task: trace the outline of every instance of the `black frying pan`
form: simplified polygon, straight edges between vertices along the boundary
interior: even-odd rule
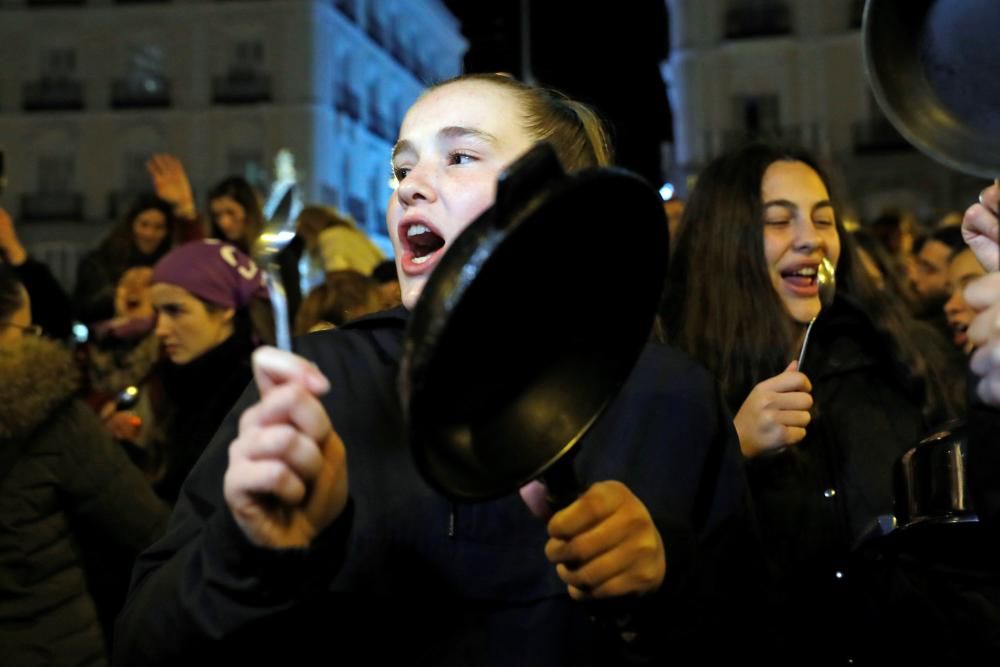
[[[863,38],[867,75],[877,100],[893,125],[914,145],[936,161],[961,172],[992,179],[1000,175],[1000,79],[997,75],[997,53],[1000,0],[867,0],[864,17]],[[946,429],[922,441],[897,462],[895,524],[903,528],[971,525],[978,521],[969,492],[975,493],[966,467],[967,452],[995,445],[992,433],[967,438],[965,427]],[[979,416],[970,411],[968,433],[980,433]],[[919,534],[927,528],[909,531]]]
[[[668,253],[668,229],[660,198],[643,180],[623,170],[601,169],[566,176],[550,146],[540,144],[500,176],[496,204],[472,223],[443,255],[414,307],[404,343],[401,391],[409,438],[418,467],[433,486],[456,500],[475,501],[499,497],[544,474],[551,493],[564,496],[576,493],[570,464],[552,465],[566,457],[625,381],[649,335],[663,285]]]
[[[997,74],[1000,7],[998,0],[868,0],[864,11],[863,38],[867,75],[876,99],[890,121],[908,141],[939,163],[965,173],[992,179],[1000,175],[1000,78]]]

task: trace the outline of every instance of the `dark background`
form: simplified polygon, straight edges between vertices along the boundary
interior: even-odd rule
[[[672,140],[671,113],[658,64],[668,57],[668,19],[664,0],[626,0],[583,3],[564,0],[445,0],[445,5],[457,17],[469,45],[465,60],[465,72],[504,71],[526,79],[522,61],[522,12],[526,10],[530,29],[530,68],[536,82],[560,90],[595,107],[611,128],[617,164],[637,172],[657,187],[662,184],[661,143]]]

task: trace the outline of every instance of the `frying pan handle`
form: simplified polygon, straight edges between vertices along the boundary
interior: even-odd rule
[[[541,480],[546,488],[546,499],[553,513],[562,510],[576,500],[583,490],[582,486],[573,467],[573,461],[577,448],[574,447],[546,470],[543,474]]]

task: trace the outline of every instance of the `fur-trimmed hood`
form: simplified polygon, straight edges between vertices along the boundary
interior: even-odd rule
[[[23,337],[20,341],[0,346],[0,439],[20,438],[30,434],[49,417],[56,408],[70,398],[79,386],[79,373],[68,350],[56,342],[43,338]]]

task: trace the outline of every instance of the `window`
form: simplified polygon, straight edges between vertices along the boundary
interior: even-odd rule
[[[733,0],[729,4],[725,14],[724,34],[727,39],[737,39],[770,36],[786,35],[791,33],[791,13],[786,3],[775,0]]]
[[[112,106],[118,108],[153,106],[169,106],[169,83],[165,75],[165,58],[163,49],[159,46],[147,45],[133,45],[128,48],[125,65],[125,77],[113,81]]]
[[[55,81],[67,81],[75,79],[76,67],[76,52],[72,49],[61,48],[48,50],[42,55],[41,76],[42,80]]]
[[[38,162],[38,192],[44,194],[67,193],[72,192],[75,168],[73,155],[50,155],[40,155]]]

